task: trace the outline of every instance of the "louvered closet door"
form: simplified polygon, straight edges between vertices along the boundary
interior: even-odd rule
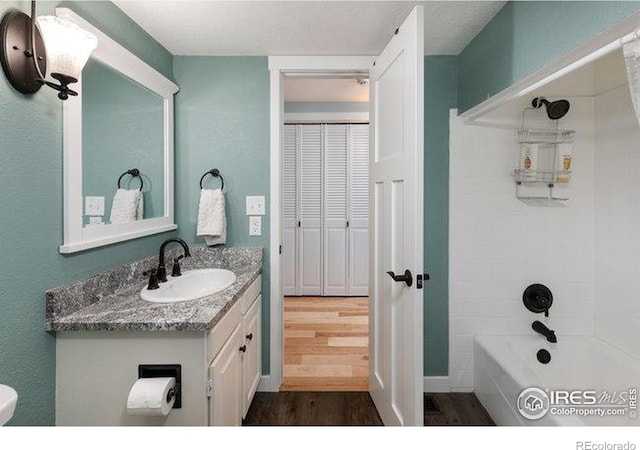
[[[283,158],[284,162],[283,171],[283,225],[282,270],[283,289],[284,295],[299,295],[299,288],[297,284],[297,247],[296,243],[297,229],[297,162],[298,127],[295,125],[284,125],[284,141]]]
[[[330,296],[347,296],[347,187],[347,163],[348,125],[337,125],[325,125],[324,160],[324,288],[323,295]]]
[[[354,296],[367,296],[369,291],[369,266],[368,211],[369,193],[368,189],[369,177],[369,124],[351,124],[349,128],[349,194],[348,198],[349,216],[348,238],[349,248],[349,270],[347,295]]]
[[[323,146],[322,125],[301,125],[299,135],[300,143],[299,147],[298,186],[299,190],[298,203],[299,219],[298,240],[298,281],[300,285],[299,295],[322,295],[322,150]]]

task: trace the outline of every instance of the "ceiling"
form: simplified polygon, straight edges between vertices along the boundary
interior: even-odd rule
[[[462,50],[506,2],[502,1],[251,1],[154,1],[114,0],[114,4],[130,17],[174,55],[378,55],[416,3],[425,6],[425,55],[457,55]]]

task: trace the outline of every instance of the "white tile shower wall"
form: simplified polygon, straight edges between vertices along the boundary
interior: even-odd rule
[[[450,120],[450,365],[449,371],[452,391],[471,391],[473,387],[473,339],[475,335],[489,334],[494,335],[532,334],[531,323],[536,319],[545,322],[560,335],[592,335],[594,331],[595,288],[594,277],[594,211],[593,100],[589,98],[571,99],[571,111],[559,126],[576,130],[573,164],[574,174],[571,189],[571,197],[566,206],[557,208],[528,206],[516,199],[512,175],[519,153],[515,130],[509,130],[465,125],[452,109]],[[522,292],[531,283],[544,283],[555,295],[549,319],[527,311],[522,302]]]
[[[628,86],[624,85],[596,97],[595,102],[595,187],[596,253],[596,297],[599,301],[596,310],[596,336],[640,359],[640,127],[634,113]]]

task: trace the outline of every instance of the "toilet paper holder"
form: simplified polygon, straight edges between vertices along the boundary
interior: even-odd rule
[[[138,378],[174,377],[177,380],[174,388],[169,390],[167,397],[167,401],[170,401],[175,395],[175,402],[172,409],[180,409],[182,405],[181,402],[181,364],[142,364],[138,366]]]

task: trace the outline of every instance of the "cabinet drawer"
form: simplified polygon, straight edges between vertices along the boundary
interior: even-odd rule
[[[209,363],[213,360],[234,330],[236,326],[240,323],[242,318],[241,313],[241,300],[238,300],[207,335],[207,363]]]
[[[241,301],[242,305],[241,314],[244,316],[248,310],[257,298],[261,291],[261,274],[253,282],[247,290],[242,296]]]

